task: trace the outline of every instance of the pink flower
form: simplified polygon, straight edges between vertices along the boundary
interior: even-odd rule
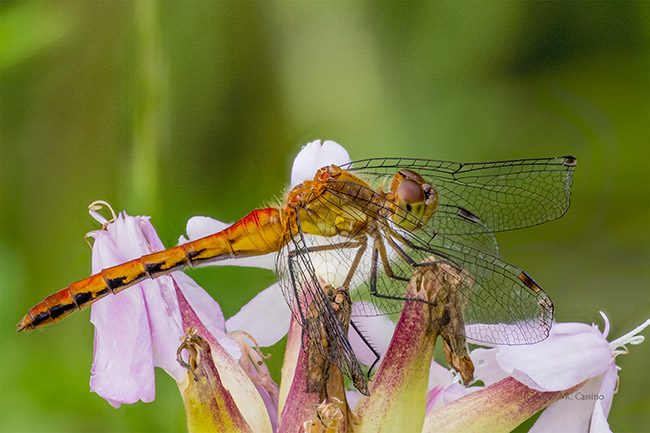
[[[170,275],[147,281],[92,305],[91,321],[95,326],[95,348],[90,384],[92,390],[117,407],[122,403],[133,403],[139,400],[147,402],[154,400],[155,392],[154,367],[161,367],[179,383],[187,372],[176,362],[176,350],[184,331],[175,288],[179,287],[207,328],[235,357],[239,357],[239,348],[224,332],[225,322],[218,304],[189,277],[180,271]],[[106,229],[92,231],[88,236],[94,238],[92,261],[92,272],[96,273],[104,269],[165,248],[147,217],[132,217],[123,212],[109,224],[93,209],[91,213]]]
[[[606,340],[609,324],[604,314],[605,330],[602,334],[596,327],[577,323],[555,324],[548,339],[532,346],[503,346],[472,351],[476,374],[485,386],[463,387],[459,375],[432,361],[437,336],[431,327],[431,314],[438,314],[427,303],[407,301],[396,324],[385,316],[363,317],[359,313],[369,309],[360,302],[352,306],[353,321],[381,356],[369,385],[370,397],[344,389],[342,375],[330,369],[325,379],[328,392],[325,402],[319,392],[307,392],[308,362],[305,348],[309,345],[300,323],[293,318],[277,283],[262,291],[226,321],[215,301],[185,274],[176,272],[148,281],[94,304],[90,319],[96,325],[95,354],[90,387],[114,406],[139,400],[151,401],[154,397],[153,369],[158,365],[177,381],[184,399],[190,431],[241,431],[260,432],[283,431],[345,431],[366,432],[389,431],[438,432],[465,431],[508,431],[546,407],[531,431],[609,431],[607,418],[618,379],[615,359],[624,344],[639,344],[644,338],[637,335],[650,321],[611,343]],[[147,217],[131,217],[123,213],[108,223],[92,212],[105,227],[90,234],[96,240],[93,249],[93,272],[164,248]],[[350,161],[346,151],[335,142],[317,140],[304,147],[294,162],[291,186],[310,178],[318,168],[331,163],[341,164]],[[272,381],[259,347],[271,346],[289,332],[280,388]],[[187,222],[187,242],[222,230],[229,225],[207,217],[194,217]],[[372,365],[376,357],[351,327],[348,337],[361,363]],[[274,254],[252,258],[225,260],[216,264],[274,268]],[[410,280],[408,298],[429,296],[428,290]],[[452,354],[456,366],[465,371],[464,355]],[[177,352],[182,354],[183,367],[178,363]],[[179,350],[179,337],[185,337]]]
[[[180,271],[168,275],[145,281],[114,296],[110,296],[92,305],[91,321],[96,327],[94,360],[92,369],[91,388],[115,407],[122,403],[153,400],[155,396],[154,367],[161,367],[180,384],[187,382],[187,371],[176,361],[176,350],[188,324],[202,329],[201,336],[207,339],[212,349],[212,357],[229,355],[240,362],[239,369],[247,374],[264,402],[273,428],[277,426],[278,390],[263,362],[258,348],[273,345],[286,334],[289,326],[290,312],[277,283],[261,292],[226,322],[217,303],[187,275]],[[147,217],[132,217],[123,212],[109,223],[95,211],[100,207],[95,204],[91,213],[104,227],[88,234],[96,240],[93,246],[93,274],[112,266],[165,249]],[[296,159],[291,181],[297,182],[302,176],[311,177],[316,170],[327,163],[317,162],[329,158],[328,163],[342,163],[350,161],[346,151],[334,142],[317,140],[305,146]],[[229,225],[207,217],[194,217],[187,222],[187,233],[189,240],[194,240],[224,229]],[[253,266],[274,269],[274,256],[270,254],[253,258],[221,261],[219,265]],[[236,333],[235,341],[226,332]],[[224,359],[217,363],[223,369]],[[188,240],[181,236],[181,243]]]
[[[92,305],[91,320],[95,327],[95,349],[90,388],[116,407],[123,403],[133,403],[139,400],[152,401],[155,396],[154,367],[161,367],[176,380],[184,396],[188,414],[205,414],[201,406],[218,407],[221,415],[212,419],[215,428],[220,429],[227,423],[238,419],[255,431],[273,431],[271,419],[277,418],[277,396],[265,404],[265,398],[274,390],[267,370],[267,380],[253,383],[252,379],[264,375],[263,362],[256,363],[257,370],[249,373],[239,364],[249,362],[251,353],[239,338],[233,339],[225,333],[225,321],[218,304],[188,276],[180,271],[168,275],[145,281],[113,296],[109,296]],[[96,240],[93,246],[93,272],[160,250],[165,249],[147,217],[132,217],[123,212],[109,223],[95,212],[96,204],[91,212],[103,225],[103,229],[88,234]],[[189,326],[195,328],[210,346],[210,360],[203,359],[204,373],[212,375],[206,379],[213,385],[202,389],[192,381],[186,368],[180,365],[177,359],[177,349]],[[191,417],[187,423],[202,430],[205,422]],[[201,400],[197,397],[206,395],[206,389],[210,390],[209,398]],[[232,404],[214,405],[215,400]],[[246,351],[247,356],[242,358],[242,349]]]
[[[487,385],[476,393],[459,399],[450,405],[428,414],[424,431],[455,431],[479,426],[484,431],[508,431],[548,405],[533,427],[530,432],[552,432],[561,431],[584,432],[610,432],[607,418],[614,394],[618,386],[618,368],[615,363],[615,357],[628,351],[619,349],[626,344],[639,344],[645,339],[637,334],[650,324],[649,320],[622,337],[609,343],[606,339],[609,329],[609,320],[601,313],[605,323],[604,332],[600,332],[596,326],[579,323],[558,323],[553,326],[549,338],[537,344],[525,346],[500,346],[490,349],[476,349],[470,354],[477,366],[475,375]],[[504,407],[508,409],[503,413],[499,412]],[[467,418],[472,414],[476,419]]]

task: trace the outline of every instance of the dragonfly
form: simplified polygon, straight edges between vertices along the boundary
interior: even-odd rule
[[[327,288],[332,287],[348,292],[352,303],[360,305],[353,315],[370,316],[398,313],[409,299],[406,295],[406,286],[419,268],[436,265],[437,272],[420,272],[439,286],[454,286],[453,301],[446,305],[448,320],[437,325],[441,331],[480,343],[509,345],[532,344],[543,340],[549,335],[554,313],[552,300],[527,273],[500,258],[494,233],[534,226],[561,217],[568,210],[573,176],[578,161],[574,156],[471,163],[401,158],[377,158],[360,160],[338,166],[328,165],[318,170],[312,180],[307,180],[291,189],[280,206],[254,210],[221,232],[109,268],[60,290],[29,310],[17,327],[18,331],[35,329],[58,321],[112,293],[117,293],[148,278],[154,278],[182,269],[227,259],[275,253],[276,270],[283,294],[295,318],[303,327],[310,345],[316,347],[328,362],[350,378],[357,389],[367,395],[369,386],[347,337],[347,324],[340,321]],[[344,321],[354,326],[354,317],[347,316]]]

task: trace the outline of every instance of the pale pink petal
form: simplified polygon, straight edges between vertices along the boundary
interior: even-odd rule
[[[480,389],[480,387],[467,388],[456,381],[454,372],[439,364],[432,360],[429,372],[428,390],[429,389],[426,411],[436,410],[469,393]]]
[[[360,393],[355,389],[356,390],[346,390],[346,398],[349,406],[352,408],[356,407],[357,404],[362,397],[362,394]]]
[[[589,425],[594,407],[595,401],[591,396],[598,394],[600,388],[601,378],[597,377],[588,381],[576,392],[568,395],[552,404],[542,413],[529,432],[534,433],[577,432],[584,432],[588,431]]]
[[[138,400],[152,401],[155,395],[154,366],[161,367],[177,381],[181,381],[187,372],[176,361],[176,350],[179,344],[179,338],[184,334],[178,302],[173,282],[177,280],[178,285],[188,296],[211,332],[236,356],[240,354],[238,346],[224,334],[224,319],[218,304],[185,274],[178,272],[171,276],[162,276],[154,280],[146,280],[116,295],[110,295],[92,306],[91,321],[96,326],[95,351],[90,388],[113,404],[122,403],[132,403]],[[93,273],[165,248],[147,217],[132,217],[123,213],[104,230],[92,232],[95,242],[93,249]]]
[[[364,305],[368,303],[364,301],[360,301],[353,304],[352,309],[352,319],[363,335],[364,338],[369,341],[373,348],[379,353],[380,357],[384,355],[390,343],[395,327],[395,323],[386,316],[362,316],[358,314],[363,311],[370,311],[369,307]],[[349,340],[360,362],[368,366],[375,362],[375,356],[368,346],[351,326],[348,332]]]
[[[223,332],[225,329],[225,322],[223,314],[218,303],[202,288],[191,278],[186,274],[182,272],[174,272],[172,275],[178,284],[189,303],[196,313],[203,324],[212,332]]]
[[[454,373],[448,369],[434,361],[430,365],[429,374],[428,389],[439,386],[443,386],[443,389],[451,385],[454,381]]]
[[[154,366],[149,322],[146,313],[146,306],[142,291],[141,284],[117,295],[111,295],[92,306],[91,321],[95,326],[95,339],[93,363],[90,382],[91,390],[108,400],[114,407],[122,403],[132,403],[139,400],[153,401],[155,394]],[[124,254],[121,247],[116,244],[112,234],[102,231],[91,233],[95,238],[92,260],[93,274],[103,269],[120,263],[132,258]],[[109,226],[124,226],[123,217],[121,222]],[[133,251],[126,251],[133,256],[138,257]]]
[[[496,360],[496,357],[499,349],[495,348],[490,349],[478,348],[471,352],[470,356],[475,366],[475,372],[474,377],[484,382],[485,386],[488,386],[501,380],[509,376],[499,365]]]
[[[90,389],[107,400],[116,408],[121,403],[133,403],[139,400],[150,403],[155,397],[154,366],[150,330],[143,297],[139,289],[131,292],[123,292],[110,299],[97,303],[92,310],[90,320],[95,326],[94,351],[90,382]]]
[[[146,281],[141,284],[146,307],[144,311],[149,321],[152,344],[152,353],[154,360],[154,365],[163,369],[178,382],[183,378],[185,371],[178,363],[176,357],[176,351],[179,345],[179,339],[183,334],[178,302],[174,292],[172,277],[164,276],[158,278],[154,281]]]
[[[293,164],[291,178],[291,188],[307,180],[312,180],[316,172],[321,168],[331,164],[340,165],[350,162],[350,158],[348,153],[345,148],[333,141],[326,141],[316,140],[309,143],[303,147],[295,159]]]
[[[260,347],[267,347],[274,344],[287,334],[291,317],[291,312],[280,289],[280,285],[276,283],[259,293],[233,316],[226,321],[226,328],[228,332],[239,331],[245,331],[251,335]]]
[[[436,409],[441,406],[441,398],[443,394],[444,387],[440,386],[435,386],[429,390],[427,394],[425,408],[425,412],[428,413]]]
[[[598,407],[600,403],[596,403],[596,406],[592,415],[590,427],[589,432],[592,433],[612,433],[612,431],[608,424],[606,416],[603,413]]]
[[[223,230],[232,225],[204,216],[196,216],[189,219],[186,226],[187,238],[182,235],[179,239],[179,244],[183,244],[192,241],[208,236]],[[247,257],[242,257],[234,259],[229,259],[197,265],[198,267],[219,265],[220,266],[229,266],[252,267],[275,270],[275,263],[274,259],[275,255],[274,253],[257,256]]]
[[[618,379],[618,371],[614,361],[612,361],[609,368],[603,376],[602,380],[595,404],[591,420],[590,433],[607,433],[611,432],[607,419],[610,410]]]
[[[459,383],[454,383],[448,387],[444,390],[442,402],[446,405],[460,398],[465,396],[471,392],[476,391],[483,388],[477,387],[468,388]]]
[[[532,389],[543,391],[559,391],[567,389],[588,379],[602,374],[609,366],[612,354],[609,344],[598,330],[589,325],[577,323],[559,323],[554,325],[548,339],[534,345],[522,346],[500,346],[497,352],[496,361],[504,371]]]

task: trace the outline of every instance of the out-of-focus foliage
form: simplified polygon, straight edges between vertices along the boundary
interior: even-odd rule
[[[101,198],[132,214],[148,214],[168,246],[174,245],[191,215],[204,214],[229,222],[274,199],[288,181],[291,161],[301,145],[317,137],[338,140],[354,157],[402,156],[469,161],[572,154],[578,157],[572,208],[563,219],[540,227],[498,235],[503,256],[532,274],[554,299],[558,321],[599,322],[598,310],[606,311],[612,323],[611,337],[618,337],[649,316],[649,16],[648,2],[438,2],[434,3],[308,2],[1,2],[0,11],[1,232],[1,376],[0,431],[184,431],[183,403],[172,380],[160,373],[156,402],[114,409],[88,390],[93,330],[84,311],[54,326],[34,333],[14,335],[14,325],[30,307],[51,292],[88,275],[90,254],[82,236],[97,227],[86,213],[87,204]],[[648,431],[650,345],[644,344],[616,363],[623,367],[609,420],[614,431]],[[272,272],[213,268],[190,272],[220,302],[227,317],[273,280]],[[272,371],[279,380],[282,344],[272,349]]]

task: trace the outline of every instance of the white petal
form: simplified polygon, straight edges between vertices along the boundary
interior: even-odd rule
[[[381,358],[386,353],[395,328],[395,323],[387,316],[363,316],[358,314],[363,311],[371,311],[373,310],[366,306],[364,301],[353,303],[352,310],[352,319],[363,335],[364,338],[369,341],[373,348],[378,352]],[[350,326],[348,333],[349,340],[359,360],[366,365],[371,365],[375,360],[375,355],[354,329]]]
[[[240,309],[240,311],[226,321],[226,328],[228,332],[239,331],[246,331],[256,340],[259,346],[264,347],[270,346],[274,344],[287,334],[291,317],[291,312],[280,289],[280,285],[276,283],[259,293],[250,301]]]
[[[304,146],[296,157],[293,164],[291,179],[291,189],[306,180],[311,180],[319,169],[331,164],[340,165],[350,162],[350,158],[348,153],[345,148],[333,141],[326,141],[321,144],[321,140],[316,140]]]
[[[186,232],[190,241],[196,240],[223,230],[233,224],[225,223],[207,216],[194,216],[189,219],[186,224]]]

